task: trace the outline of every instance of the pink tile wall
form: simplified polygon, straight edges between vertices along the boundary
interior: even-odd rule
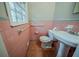
[[[46,21],[42,22],[37,23],[39,22],[36,23],[32,23],[31,28],[32,33],[31,31],[32,35],[31,33],[32,39],[33,40],[37,39],[42,35],[47,35],[49,29],[54,29],[52,28],[56,27],[60,30],[65,30],[64,27],[68,25],[74,25],[75,27],[76,28],[72,31],[78,32],[79,30],[79,21],[51,21],[53,22],[49,21],[45,22]],[[34,33],[37,32],[39,33]]]
[[[49,22],[41,22],[37,23],[39,22],[35,23],[32,23],[31,26],[32,36],[32,40],[38,39],[39,37],[39,36],[43,35],[47,35],[48,31],[48,30],[53,28],[53,22],[47,21]]]
[[[9,56],[26,56],[28,46],[29,40],[30,39],[29,36],[29,24],[26,24],[12,28],[13,27],[10,27],[9,21],[0,21],[0,31],[2,32],[5,44],[9,54]],[[26,30],[22,32],[20,33],[22,34],[18,34],[17,29],[20,28],[21,29],[26,28]]]
[[[28,45],[30,39],[33,40],[37,39],[42,35],[47,35],[49,29],[53,29],[53,27],[56,27],[61,30],[64,30],[64,27],[68,25],[69,24],[70,25],[74,25],[75,27],[74,31],[79,31],[79,21],[51,21],[53,22],[49,21],[44,21],[35,23],[20,25],[22,26],[12,27],[14,28],[10,27],[9,21],[0,21],[0,31],[2,32],[5,44],[7,49],[10,56],[26,56]],[[19,35],[17,31],[18,27],[19,28],[21,29],[26,28],[26,30],[24,31]]]
[[[53,21],[53,27],[56,27],[60,30],[66,30],[64,28],[68,25],[73,25],[74,26],[74,30],[72,31],[78,32],[79,30],[79,21]]]

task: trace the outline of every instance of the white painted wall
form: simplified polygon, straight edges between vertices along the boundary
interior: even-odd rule
[[[4,3],[5,2],[0,2],[0,18],[3,18],[8,19],[5,8]]]
[[[3,39],[1,32],[0,33],[0,57],[8,57],[8,53],[5,46]]]
[[[29,19],[33,22],[47,21],[60,20],[79,20],[79,14],[72,14],[74,3],[72,2],[29,2]],[[0,17],[8,18],[6,12],[5,8],[4,3],[0,2]]]
[[[56,2],[55,9],[54,21],[55,20],[79,20],[79,14],[72,14],[73,12],[74,2]]]
[[[54,10],[55,8],[55,3],[53,2],[31,2],[30,4],[29,2],[30,14],[30,18],[32,21],[33,22],[48,21],[53,21]]]

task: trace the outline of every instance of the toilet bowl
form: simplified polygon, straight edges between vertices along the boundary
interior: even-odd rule
[[[51,48],[52,46],[53,36],[51,32],[49,30],[48,32],[48,36],[40,36],[41,46],[43,48]]]

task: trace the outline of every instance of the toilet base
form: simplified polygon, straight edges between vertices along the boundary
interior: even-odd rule
[[[52,46],[51,42],[43,42],[41,45],[42,48],[52,48]]]
[[[44,46],[41,48],[53,48],[50,46]]]

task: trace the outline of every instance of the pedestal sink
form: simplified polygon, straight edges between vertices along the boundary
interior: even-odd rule
[[[60,44],[59,49],[57,55],[57,57],[62,57],[67,56],[68,50],[64,49],[66,48],[73,47],[77,47],[79,44],[79,36],[74,35],[64,31],[55,31],[49,30],[58,41],[60,41]]]

